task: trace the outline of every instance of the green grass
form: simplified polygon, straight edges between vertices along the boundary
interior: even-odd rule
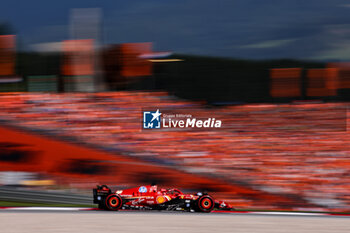
[[[59,204],[43,203],[21,202],[3,201],[0,201],[0,207],[97,207],[94,205],[87,205],[69,204]]]

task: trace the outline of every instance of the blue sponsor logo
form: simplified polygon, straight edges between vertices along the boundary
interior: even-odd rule
[[[141,186],[138,191],[141,193],[146,193],[147,191],[147,187],[143,186]]]
[[[143,128],[146,129],[157,129],[161,127],[161,113],[158,108],[157,111],[152,112],[150,111],[144,111],[143,114]]]

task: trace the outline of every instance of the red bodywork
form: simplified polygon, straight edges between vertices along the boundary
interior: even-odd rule
[[[219,201],[206,194],[199,193],[195,194],[183,194],[180,190],[175,188],[171,189],[159,189],[156,185],[140,186],[139,187],[121,190],[117,190],[113,192],[106,186],[99,186],[94,193],[94,203],[101,203],[110,210],[109,206],[116,206],[116,210],[120,208],[129,209],[140,209],[144,208],[149,209],[169,209],[168,206],[174,206],[174,210],[182,210],[186,209],[190,210],[193,208],[199,207],[200,211],[205,212],[210,212],[213,208],[222,209],[233,209],[230,205],[223,201]],[[101,193],[105,193],[104,197]],[[100,194],[101,198],[97,198]]]

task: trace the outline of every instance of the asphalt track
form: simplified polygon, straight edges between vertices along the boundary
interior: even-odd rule
[[[120,211],[116,212],[100,211],[77,211],[72,208],[66,208],[63,212],[60,208],[50,210],[36,209],[27,209],[0,210],[0,232],[13,233],[25,233],[56,232],[68,233],[113,232],[154,232],[152,233],[169,232],[183,233],[192,232],[208,232],[213,233],[231,232],[246,233],[250,232],[255,233],[297,233],[346,233],[350,233],[350,218],[346,216],[307,215],[260,213],[212,213],[208,214],[202,213],[161,212],[137,211]]]

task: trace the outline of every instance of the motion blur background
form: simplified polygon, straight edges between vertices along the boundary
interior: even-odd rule
[[[105,183],[117,188],[154,183],[166,187],[178,187],[190,192],[205,190],[239,208],[327,211],[350,211],[350,141],[349,130],[350,70],[350,2],[345,0],[273,1],[244,0],[234,1],[159,1],[62,1],[8,1],[1,3],[0,12],[0,186],[0,205],[91,205],[91,189],[97,184]],[[223,121],[221,129],[180,129],[141,130],[142,109],[188,114],[204,118],[213,117]]]

